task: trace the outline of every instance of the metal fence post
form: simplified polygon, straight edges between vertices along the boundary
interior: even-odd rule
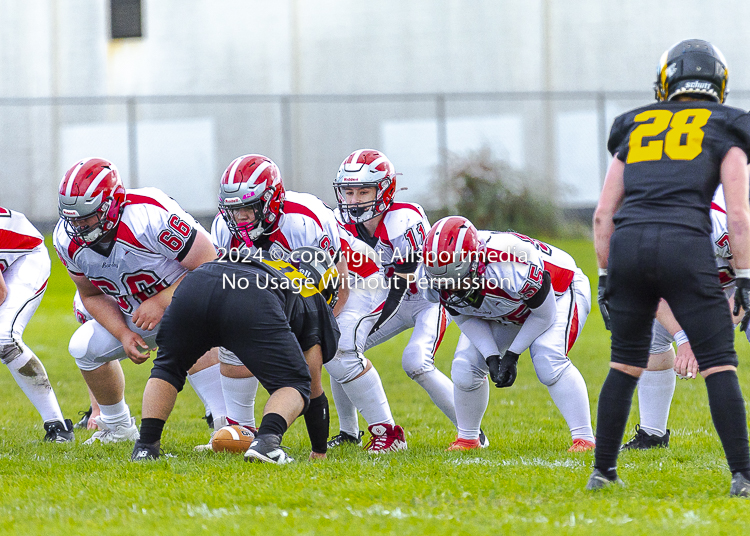
[[[607,129],[606,106],[606,96],[604,92],[598,92],[596,100],[598,140],[597,147],[599,158],[599,173],[600,187],[603,185],[608,163],[606,143],[607,143]]]
[[[445,184],[448,178],[448,159],[447,136],[446,101],[445,94],[438,94],[436,97],[436,119],[437,137],[438,159],[438,173],[441,183]]]
[[[130,187],[134,189],[139,187],[138,161],[138,149],[137,145],[138,141],[137,132],[137,118],[136,97],[129,97],[126,102],[127,131],[128,143],[128,157],[130,172],[130,179],[129,183]]]
[[[294,169],[292,139],[291,101],[287,95],[280,98],[281,118],[282,145],[283,165],[283,170],[282,175],[289,186],[293,184]]]

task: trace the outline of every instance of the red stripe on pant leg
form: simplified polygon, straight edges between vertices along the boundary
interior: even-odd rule
[[[566,355],[570,350],[573,346],[576,341],[579,332],[578,309],[576,303],[574,310],[571,322],[567,344],[566,349]]]
[[[434,346],[432,354],[434,357],[442,341],[447,328],[447,314],[445,309],[441,306],[441,314],[439,326],[439,331],[438,338]]]

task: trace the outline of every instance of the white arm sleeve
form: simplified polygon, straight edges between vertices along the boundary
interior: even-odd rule
[[[458,315],[453,318],[459,327],[462,333],[468,337],[471,342],[479,351],[485,359],[492,355],[500,355],[499,349],[495,341],[490,325],[490,321],[480,318],[463,315]]]
[[[543,303],[538,307],[532,310],[508,350],[519,355],[529,348],[532,343],[543,333],[553,325],[557,313],[555,292],[550,289],[549,293]]]

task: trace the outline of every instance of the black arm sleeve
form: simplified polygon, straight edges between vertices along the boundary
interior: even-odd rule
[[[549,272],[545,271],[543,276],[543,280],[541,288],[529,299],[524,302],[529,308],[534,309],[538,308],[545,300],[547,296],[551,290],[551,277]]]
[[[182,249],[179,253],[176,258],[177,261],[180,262],[186,257],[190,250],[194,242],[197,235],[197,229],[193,228],[191,234],[187,239]]]
[[[397,275],[390,278],[390,289],[387,297],[384,303],[383,308],[379,317],[371,329],[370,334],[375,332],[389,319],[395,314],[409,286],[407,280]]]

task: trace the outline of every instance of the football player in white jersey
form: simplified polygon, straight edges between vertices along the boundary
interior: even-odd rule
[[[38,307],[44,294],[50,273],[50,259],[42,236],[23,214],[0,207],[0,358],[10,371],[12,376],[41,415],[46,433],[44,440],[56,442],[68,442],[74,439],[71,420],[64,419],[44,366],[32,350],[27,347],[22,338],[26,326]]]
[[[69,349],[99,405],[101,414],[95,421],[99,429],[85,444],[137,440],[138,431],[124,398],[124,376],[118,360],[129,358],[136,363],[142,363],[148,359],[163,314],[179,281],[190,270],[216,257],[216,253],[205,230],[171,198],[153,187],[126,191],[114,165],[104,159],[90,158],[79,161],[65,173],[59,187],[58,201],[60,218],[54,233],[55,249],[77,287],[83,304],[93,318],[78,328],[70,340]],[[203,377],[201,395],[211,400],[215,415],[225,415],[217,363],[211,363],[209,356],[190,371]]]
[[[373,265],[373,254],[351,246],[352,239],[342,243],[338,224],[332,211],[316,197],[309,194],[285,191],[279,168],[267,157],[252,154],[239,157],[228,166],[220,182],[220,214],[215,218],[212,228],[212,238],[221,255],[253,255],[259,250],[267,251],[271,256],[286,261],[293,250],[305,246],[315,246],[329,252],[335,261],[343,283],[334,311],[342,335],[336,356],[325,365],[334,385],[340,381],[347,382],[355,405],[364,415],[372,435],[367,447],[368,451],[378,453],[405,449],[406,445],[403,429],[395,424],[379,375],[363,354],[366,337],[375,320],[387,292],[377,265]],[[220,349],[223,388],[229,419],[245,426],[254,427],[254,404],[257,382],[237,358],[226,350]],[[328,402],[322,387],[321,378],[311,366],[313,377],[310,407],[305,417],[309,429],[321,429],[314,422],[328,417]],[[328,445],[313,445],[313,454],[324,455]]]
[[[382,312],[367,340],[366,350],[389,339],[405,330],[413,328],[413,332],[403,352],[401,362],[406,374],[423,388],[437,406],[453,424],[457,424],[453,396],[453,383],[434,365],[434,356],[441,342],[449,320],[444,308],[423,298],[414,284],[409,284],[407,277],[415,272],[425,235],[430,229],[430,224],[421,206],[415,203],[394,202],[396,190],[396,173],[393,165],[386,156],[376,150],[362,149],[352,153],[342,162],[333,186],[337,197],[337,216],[350,234],[374,249],[386,270],[390,290]],[[340,422],[340,433],[329,442],[331,446],[356,440],[359,428],[356,411],[345,391],[345,384],[332,383],[332,391]]]
[[[635,436],[623,445],[622,449],[635,449],[642,450],[658,447],[668,447],[670,432],[667,428],[670,408],[675,389],[676,371],[683,379],[697,378],[698,367],[687,337],[664,300],[661,300],[655,321],[648,365],[638,380],[638,391],[640,422],[636,427]],[[712,226],[711,237],[721,285],[732,309],[734,301],[735,279],[728,233],[726,207],[723,188],[720,184],[715,194],[710,211]],[[733,318],[736,325],[745,313],[741,312]],[[673,340],[677,346],[677,354],[672,347]]]
[[[593,449],[594,442],[586,384],[580,373],[566,356],[582,329],[590,310],[590,286],[587,278],[566,252],[518,233],[479,231],[464,217],[453,216],[439,220],[428,233],[423,251],[422,274],[427,276],[418,280],[429,300],[446,305],[461,331],[452,366],[456,411],[458,419],[458,437],[448,450],[465,450],[479,448],[480,423],[487,407],[489,396],[488,373],[497,387],[509,387],[515,382],[518,356],[528,349],[538,378],[547,387],[552,398],[569,426],[573,442],[568,451],[577,452]]]

